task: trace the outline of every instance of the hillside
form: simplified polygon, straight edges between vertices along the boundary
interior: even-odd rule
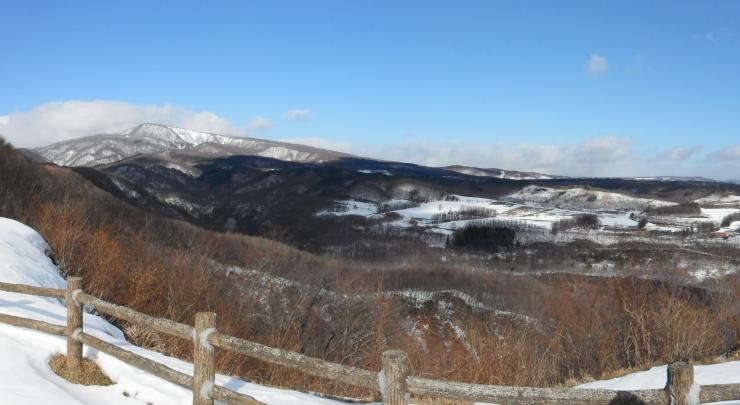
[[[187,390],[138,370],[103,353],[86,346],[84,355],[94,360],[115,383],[110,386],[82,386],[69,383],[53,373],[48,364],[51,357],[64,352],[66,342],[64,338],[0,323],[0,358],[15,366],[0,373],[0,379],[7,388],[0,390],[0,402],[7,405],[46,404],[130,404],[149,403],[161,405],[190,403],[191,393]],[[48,256],[49,249],[42,237],[30,228],[12,220],[0,217],[0,259],[4,264],[0,274],[0,282],[24,284],[42,287],[65,288],[65,283],[57,268]],[[59,300],[12,293],[0,292],[3,313],[63,325],[66,320],[66,306]],[[294,391],[271,388],[245,382],[223,375],[217,375],[217,383],[246,394],[266,403],[278,405],[309,404],[324,405],[341,403]],[[192,365],[177,359],[131,345],[125,339],[121,330],[96,315],[84,314],[86,331],[99,338],[185,373],[192,373]],[[615,379],[584,384],[579,388],[602,388],[624,390],[659,388],[665,384],[665,367],[654,367],[648,371],[632,374]],[[740,383],[740,362],[739,361],[696,367],[696,382],[706,384],[721,384]],[[724,404],[740,404],[739,400]]]
[[[454,240],[456,229],[480,223],[511,228],[517,244],[524,247],[539,243],[567,244],[582,240],[605,246],[634,242],[678,246],[711,247],[740,246],[740,236],[730,222],[720,226],[726,217],[740,211],[740,186],[698,178],[663,177],[635,178],[569,178],[544,174],[462,166],[434,167],[356,157],[342,153],[279,142],[213,134],[153,124],[143,124],[122,132],[70,140],[27,152],[58,165],[69,166],[98,187],[131,204],[159,215],[189,222],[209,230],[267,236],[317,254],[331,254],[353,259],[394,260],[413,250],[444,247]],[[595,217],[586,228],[576,223]],[[452,204],[449,200],[458,198],[466,203]],[[402,243],[414,248],[397,249]]]
[[[95,360],[102,369],[116,384],[104,387],[89,387],[72,384],[54,374],[48,364],[52,356],[65,352],[66,338],[0,323],[0,357],[4,363],[14,365],[0,372],[0,380],[3,386],[0,390],[0,402],[4,405],[53,404],[63,405],[132,404],[150,403],[160,405],[191,404],[191,391],[147,374],[112,357],[86,346],[84,356]],[[0,260],[3,264],[0,274],[0,282],[31,285],[40,287],[65,288],[65,282],[48,256],[48,247],[42,237],[30,228],[6,218],[0,218]],[[66,323],[66,305],[56,299],[0,291],[1,313],[62,325]],[[156,361],[176,370],[192,375],[192,365],[177,359],[131,345],[125,339],[122,331],[99,316],[86,313],[84,319],[86,332],[106,341]],[[240,381],[224,375],[217,375],[217,383],[249,395],[268,404],[281,405],[313,404],[318,405],[338,404],[338,402],[293,391],[270,388]]]

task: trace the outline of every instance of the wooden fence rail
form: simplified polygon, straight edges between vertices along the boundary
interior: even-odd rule
[[[571,404],[628,405],[695,405],[697,393],[701,402],[716,402],[740,399],[740,384],[710,385],[699,386],[694,383],[692,366],[686,363],[672,363],[667,369],[667,383],[664,389],[626,391],[556,388],[515,387],[473,384],[423,378],[412,376],[408,356],[404,351],[392,350],[383,353],[382,371],[375,372],[330,362],[220,333],[216,327],[216,313],[196,313],[194,326],[147,315],[129,308],[108,302],[83,292],[81,278],[69,277],[66,290],[5,283],[0,283],[0,291],[28,294],[67,300],[67,326],[62,326],[0,313],[0,322],[67,337],[66,361],[70,374],[79,369],[82,359],[82,344],[87,345],[175,384],[193,390],[193,405],[212,405],[217,400],[228,404],[259,405],[263,403],[251,397],[215,384],[215,356],[217,348],[243,354],[269,363],[297,369],[306,374],[380,392],[384,405],[408,405],[412,394],[420,396],[444,399],[498,403],[505,405],[560,405]],[[194,372],[191,376],[97,338],[85,332],[83,322],[83,305],[105,314],[173,336],[192,341],[194,348]]]

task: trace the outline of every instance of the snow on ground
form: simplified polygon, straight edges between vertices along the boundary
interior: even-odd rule
[[[392,176],[392,173],[387,170],[357,170],[357,172],[364,174],[372,174],[377,173],[382,174],[388,176]]]
[[[612,228],[635,228],[638,222],[629,216],[639,212],[579,210],[527,205],[506,201],[458,195],[451,195],[443,200],[435,200],[418,204],[412,204],[407,200],[390,200],[379,204],[354,200],[336,201],[334,208],[317,213],[316,215],[357,215],[372,218],[381,218],[384,214],[378,211],[380,207],[390,207],[390,211],[400,215],[399,219],[390,224],[399,228],[414,226],[428,226],[430,232],[448,234],[475,221],[484,220],[503,225],[512,224],[525,224],[549,230],[554,222],[581,214],[594,214],[598,216],[602,226]],[[465,217],[464,212],[472,209],[479,210],[478,214],[473,217]],[[407,208],[393,209],[394,206],[402,206],[402,204],[415,205]],[[454,216],[454,214],[462,214],[460,218]]]
[[[191,202],[176,196],[167,196],[165,197],[158,197],[161,201],[172,206],[178,207],[183,209],[190,213],[191,215],[198,216],[202,213],[205,214],[211,214],[215,208],[212,206],[202,206],[198,204]]]
[[[740,204],[740,195],[718,195],[714,194],[709,196],[697,199],[693,202],[703,205],[731,205]]]
[[[623,212],[604,212],[598,214],[599,219],[602,226],[608,227],[621,228],[629,228],[638,226],[638,221],[629,216],[634,213],[632,212],[627,213]]]
[[[663,389],[666,383],[666,370],[667,366],[662,366],[654,367],[646,371],[637,372],[613,379],[596,381],[576,386],[573,388],[592,389],[604,389],[625,391],[655,389]],[[694,365],[694,378],[695,382],[701,385],[728,384],[735,384],[740,383],[740,361],[729,362],[710,365]],[[724,405],[740,405],[740,400],[707,403],[705,404]],[[490,404],[477,403],[474,405],[488,405]]]
[[[720,228],[719,231],[722,232],[740,232],[740,221],[733,221],[735,222],[731,222],[729,226]]]
[[[609,245],[628,241],[637,242],[642,241],[683,246],[740,246],[740,223],[719,229],[729,234],[728,238],[722,239],[695,232],[699,224],[711,224],[716,230],[725,216],[735,212],[740,212],[740,208],[701,208],[701,214],[696,216],[651,216],[645,228],[648,234],[637,229],[638,221],[646,208],[675,205],[671,202],[630,196],[623,194],[577,188],[559,189],[535,186],[528,186],[515,193],[496,199],[458,195],[432,196],[427,202],[417,203],[402,199],[394,199],[383,202],[369,202],[358,199],[336,201],[333,208],[319,212],[315,215],[355,215],[382,220],[385,225],[401,230],[412,227],[418,227],[429,235],[436,234],[436,238],[432,237],[427,242],[430,246],[439,247],[444,245],[444,235],[450,235],[456,230],[480,221],[501,226],[513,226],[521,230],[517,235],[517,241],[522,244],[541,242],[568,243],[577,240],[588,240],[596,243]],[[560,232],[556,235],[549,232],[557,221],[591,213],[599,218],[600,230],[576,228]],[[395,218],[388,213],[397,214]]]
[[[650,231],[657,232],[673,233],[680,232],[684,231],[686,228],[678,226],[666,225],[657,225],[653,223],[649,222],[645,225],[645,229]]]
[[[432,226],[432,231],[444,232],[464,226],[471,221],[480,220],[491,220],[502,223],[523,222],[538,226],[544,226],[549,228],[552,223],[569,216],[575,215],[580,212],[555,209],[537,208],[501,201],[484,198],[453,195],[449,199],[426,202],[413,207],[394,210],[392,212],[399,214],[402,218],[392,223],[395,226],[403,228],[415,225],[425,225]],[[316,215],[358,215],[367,217],[380,218],[383,214],[378,212],[379,206],[392,206],[410,202],[406,200],[393,199],[380,204],[351,200],[337,201],[334,208],[317,213]],[[439,220],[439,216],[463,212],[467,209],[481,209],[488,210],[488,215],[484,215],[479,218],[471,219]]]
[[[666,383],[666,365],[655,367],[648,370],[634,373],[608,380],[595,381],[590,383],[580,385],[575,388],[626,390],[655,389],[663,388]],[[740,361],[729,362],[710,365],[694,365],[694,378],[695,382],[701,385],[728,384],[736,384],[740,383]],[[719,402],[715,404],[725,404],[740,405],[740,400]]]
[[[619,193],[591,190],[579,188],[560,189],[531,185],[505,197],[506,200],[525,203],[531,203],[546,204],[571,209],[629,210],[643,209],[645,208],[675,205],[675,203],[659,200],[634,197]]]
[[[718,224],[721,223],[722,219],[727,216],[736,212],[740,212],[740,209],[732,208],[701,208],[702,214],[704,216],[711,219],[714,222]]]
[[[347,215],[370,216],[377,213],[377,204],[370,202],[366,202],[354,200],[346,200],[342,201],[337,201],[335,207],[329,210],[321,211],[315,215],[336,215],[338,216]]]
[[[66,338],[0,323],[0,358],[5,366],[0,368],[0,404],[7,405],[48,404],[63,405],[104,404],[127,404],[185,405],[193,403],[190,391],[121,362],[110,356],[86,346],[84,356],[95,360],[115,384],[107,387],[74,385],[52,373],[48,363],[53,355],[66,353]],[[0,218],[0,281],[44,287],[65,288],[65,282],[46,253],[48,248],[41,236],[30,228],[10,219]],[[0,292],[0,313],[39,320],[60,325],[66,324],[66,305],[60,300],[16,293]],[[325,399],[294,391],[271,388],[245,382],[223,375],[217,375],[217,383],[254,397],[269,404],[292,405],[304,404],[313,405],[341,404],[336,401]],[[84,318],[85,331],[92,335],[185,373],[192,374],[192,365],[183,361],[137,347],[126,342],[121,331],[100,317],[85,313]]]

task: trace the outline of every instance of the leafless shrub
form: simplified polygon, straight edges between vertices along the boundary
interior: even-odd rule
[[[593,214],[580,214],[565,218],[553,223],[551,230],[554,235],[561,231],[574,228],[592,229],[596,229],[600,226],[600,222],[597,216]]]
[[[135,345],[159,352],[164,354],[167,350],[166,343],[159,334],[159,333],[153,330],[137,324],[129,323],[122,329],[127,340]]]
[[[701,207],[696,202],[692,202],[688,203],[683,203],[674,205],[655,207],[651,207],[645,210],[645,214],[652,216],[697,216],[701,215]]]

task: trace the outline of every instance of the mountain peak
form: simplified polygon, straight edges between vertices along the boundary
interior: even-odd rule
[[[306,162],[318,162],[337,159],[348,155],[341,153],[305,146],[252,138],[221,135],[174,127],[153,123],[144,123],[117,133],[96,135],[62,142],[33,150],[48,161],[62,166],[93,166],[108,164],[141,154],[159,154],[174,151],[191,150],[195,153],[206,156],[254,155],[289,161]]]
[[[126,129],[120,132],[120,134],[125,135],[133,133],[148,132],[154,132],[162,130],[165,131],[175,127],[157,123],[142,123],[140,124]]]

